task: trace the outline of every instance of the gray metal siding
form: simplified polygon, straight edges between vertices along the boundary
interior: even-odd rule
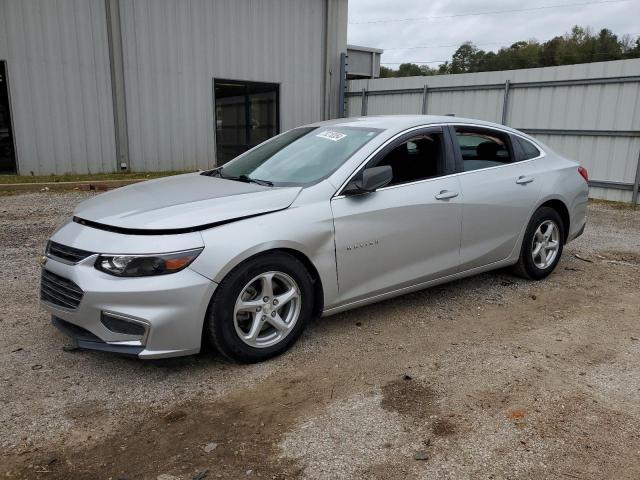
[[[281,131],[323,118],[324,72],[324,2],[319,0],[280,0],[265,2],[257,0],[192,0],[177,2],[173,0],[120,0],[122,26],[126,95],[129,132],[130,166],[133,170],[158,170],[208,168],[215,163],[215,145],[213,79],[218,78],[279,83]]]
[[[368,92],[414,88],[416,93],[371,94],[367,99],[367,114],[421,113],[422,104],[422,88],[428,84],[427,114],[447,114],[482,119],[501,123],[504,93],[503,83],[508,80],[515,84],[529,82],[640,76],[640,59],[533,69],[426,77],[413,77],[348,81],[348,91],[356,93],[366,88]],[[521,87],[510,89],[507,113],[507,124],[522,129],[609,130],[640,133],[640,80],[626,83],[613,83],[586,85]],[[589,171],[593,180],[628,183],[634,183],[640,152],[640,137],[622,134],[612,136],[535,134],[540,140],[566,156],[580,161]],[[607,188],[591,188],[591,197],[620,201],[631,201],[631,192]],[[451,91],[432,91],[436,88],[473,85],[496,85],[488,89]],[[359,115],[361,111],[361,96],[348,96],[348,111],[350,115]]]
[[[215,164],[215,144],[213,78],[280,83],[280,129],[284,130],[338,114],[339,55],[346,47],[347,0],[115,0],[120,14],[126,119],[127,144],[131,169],[144,171],[206,168]],[[105,0],[0,0],[0,60],[7,60],[19,173],[24,174],[112,172],[119,168],[115,143],[114,120]],[[328,34],[325,39],[325,24],[329,20]]]
[[[115,148],[104,0],[30,0],[0,0],[0,59],[6,60],[12,107],[12,117],[19,172],[24,175],[54,173],[90,173],[116,170]]]

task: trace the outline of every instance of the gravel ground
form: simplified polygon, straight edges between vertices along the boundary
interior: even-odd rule
[[[88,192],[46,193],[0,196],[0,286],[4,301],[0,316],[0,477],[61,479],[76,478],[178,479],[208,478],[345,479],[374,478],[495,478],[640,478],[640,422],[640,212],[603,204],[590,205],[588,229],[580,239],[568,245],[557,271],[544,282],[525,282],[502,271],[481,275],[313,322],[294,349],[273,361],[251,366],[228,365],[209,353],[182,359],[145,362],[94,352],[62,350],[67,340],[50,325],[48,315],[37,306],[39,260],[46,238]]]

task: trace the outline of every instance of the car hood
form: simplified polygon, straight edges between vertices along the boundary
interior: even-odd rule
[[[178,231],[202,229],[239,219],[284,209],[291,205],[301,190],[301,187],[268,187],[255,184],[223,179],[194,173],[146,181],[113,190],[85,201],[78,205],[74,213],[77,222],[95,226],[112,227],[116,230],[149,231]]]

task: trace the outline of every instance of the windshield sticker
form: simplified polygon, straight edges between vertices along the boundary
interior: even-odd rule
[[[338,141],[346,137],[348,135],[335,131],[326,130],[316,135],[318,137],[327,139],[333,141]]]

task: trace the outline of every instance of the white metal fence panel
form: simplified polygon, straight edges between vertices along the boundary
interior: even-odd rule
[[[428,111],[435,111],[467,117],[484,119],[489,121],[500,122],[502,107],[502,90],[470,90],[472,91],[446,92],[434,92],[430,94],[427,100],[427,105]]]
[[[348,81],[345,106],[349,115],[400,114],[449,114],[503,123],[531,134],[566,156],[578,160],[589,170],[592,181],[591,197],[628,202],[637,200],[640,181],[640,59],[533,69],[424,77],[412,77]]]

